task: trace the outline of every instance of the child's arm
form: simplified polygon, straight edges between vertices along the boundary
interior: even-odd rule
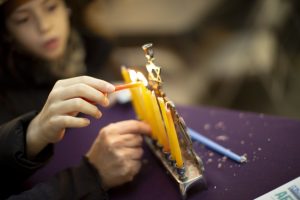
[[[35,186],[31,189],[15,196],[10,196],[10,199],[30,198],[31,199],[88,199],[107,199],[106,190],[113,187],[117,186],[132,180],[139,171],[141,166],[141,158],[143,153],[142,146],[142,139],[141,135],[149,135],[151,130],[149,126],[143,122],[133,120],[129,120],[111,124],[103,128],[98,135],[90,149],[79,165],[59,172],[47,181],[39,184]],[[1,168],[4,175],[3,183],[8,190],[14,188],[23,180],[17,180],[22,176],[29,174],[25,171],[33,172],[33,164],[29,165],[25,158],[23,159],[25,163],[22,165],[18,163],[13,163],[17,161],[14,156],[10,157],[12,152],[10,150],[4,157],[9,160],[1,160],[11,168]],[[13,135],[12,140],[21,143],[23,139],[17,140],[17,131],[12,132],[2,129],[4,135],[9,136]],[[5,190],[7,192],[3,198],[13,194],[13,192]],[[17,126],[13,123],[14,130],[23,126]],[[21,119],[25,122],[31,115]],[[40,166],[37,162],[35,169]],[[8,142],[5,139],[1,142]],[[12,183],[7,186],[7,182]]]
[[[33,158],[44,148],[49,144],[59,142],[64,137],[65,129],[68,128],[76,128],[88,126],[90,122],[87,118],[75,117],[80,112],[97,118],[101,118],[101,113],[97,106],[89,102],[93,102],[106,107],[109,103],[105,93],[109,93],[114,91],[114,86],[111,84],[102,80],[86,76],[78,77],[57,81],[49,95],[47,100],[41,112],[32,120],[27,129],[26,142],[26,149],[28,158]]]

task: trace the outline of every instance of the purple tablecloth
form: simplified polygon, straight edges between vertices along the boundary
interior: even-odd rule
[[[205,148],[198,143],[194,143],[195,150],[203,160],[205,167],[205,171],[204,175],[207,182],[207,189],[201,189],[197,185],[191,188],[188,193],[188,199],[193,200],[197,199],[210,200],[228,199],[232,200],[239,199],[252,199],[261,195],[299,176],[300,172],[299,144],[300,140],[300,121],[285,118],[268,116],[261,114],[248,113],[212,108],[190,107],[178,107],[179,112],[185,120],[188,126],[214,140],[226,147],[239,154],[247,154],[248,162],[245,164],[238,164],[215,153]],[[81,129],[69,129],[63,141],[56,145],[55,150],[55,156],[47,166],[41,170],[31,178],[30,182],[35,183],[46,179],[61,170],[67,167],[76,165],[80,159],[88,150],[101,127],[112,122],[134,118],[134,114],[130,105],[122,106],[119,105],[112,108],[103,110],[104,116],[99,120],[93,120],[89,127]],[[134,180],[134,181],[125,185],[114,189],[109,192],[111,199],[141,199],[145,200],[162,199],[181,199],[178,186],[172,178],[167,174],[165,169],[155,156],[150,152],[149,148],[145,146],[144,164],[141,171]]]

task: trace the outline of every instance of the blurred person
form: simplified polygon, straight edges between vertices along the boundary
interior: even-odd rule
[[[0,0],[0,7],[0,35],[1,48],[0,53],[0,83],[1,123],[31,110],[42,110],[38,112],[32,112],[21,116],[1,126],[0,131],[0,139],[1,199],[19,192],[17,186],[24,180],[47,162],[52,155],[53,145],[63,139],[66,128],[84,127],[90,123],[88,119],[78,117],[77,113],[83,113],[97,118],[101,118],[101,111],[92,102],[105,106],[109,103],[104,93],[111,93],[114,87],[106,82],[87,76],[80,76],[88,73],[91,68],[101,66],[102,58],[106,54],[96,48],[102,43],[90,37],[86,38],[71,26],[69,17],[70,11],[63,0]],[[105,126],[78,167],[68,169],[57,174],[53,179],[39,185],[19,196],[13,196],[9,198],[48,199],[76,199],[89,198],[106,199],[105,190],[131,180],[140,169],[141,145],[142,139],[139,134],[149,133],[149,128],[146,124],[136,121],[124,121]],[[68,79],[64,78],[79,76]],[[55,83],[53,89],[50,87]],[[65,79],[57,82],[58,79]]]
[[[109,41],[94,35],[81,27],[79,32],[70,20],[71,11],[65,1],[61,0],[0,0],[0,41],[1,45],[0,50],[0,103],[3,104],[0,115],[0,123],[33,109],[40,109],[43,105],[52,86],[57,80],[82,75],[92,75],[107,80],[113,80],[116,73],[109,67],[108,73],[99,75],[98,71],[106,68],[104,63],[108,58],[112,45]],[[76,16],[77,12],[72,14]]]
[[[42,110],[38,113],[34,112],[28,113],[0,126],[0,198],[19,199],[108,199],[106,191],[111,188],[125,183],[132,180],[134,176],[138,173],[141,167],[141,158],[143,153],[142,146],[142,139],[141,135],[150,133],[150,127],[145,123],[134,120],[122,121],[108,125],[101,129],[93,144],[78,166],[67,169],[58,173],[48,181],[37,185],[31,189],[22,193],[20,184],[36,171],[47,163],[53,153],[53,145],[63,139],[66,128],[81,128],[89,125],[90,121],[85,117],[77,116],[78,113],[83,113],[98,119],[102,116],[101,112],[95,104],[106,106],[110,103],[104,93],[110,93],[114,91],[114,86],[107,82],[94,78],[86,76],[71,78],[57,81],[49,95],[47,100]]]

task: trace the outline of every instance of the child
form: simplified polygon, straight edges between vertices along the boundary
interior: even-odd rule
[[[1,91],[5,90],[4,100],[8,99],[14,102],[26,111],[31,108],[25,103],[32,102],[31,106],[41,105],[44,98],[48,99],[39,113],[33,112],[22,116],[0,127],[0,199],[13,194],[18,184],[46,163],[52,153],[53,145],[63,139],[66,128],[79,128],[89,125],[89,120],[76,116],[80,112],[98,118],[102,117],[98,107],[90,102],[105,106],[109,103],[105,94],[114,91],[114,86],[107,82],[87,76],[81,76],[57,81],[50,93],[45,89],[39,94],[39,89],[43,84],[47,84],[58,77],[66,77],[78,75],[84,73],[86,69],[83,60],[83,49],[78,36],[71,31],[68,19],[68,10],[63,0],[0,0],[1,20],[1,76]],[[106,199],[105,190],[129,181],[137,174],[141,166],[140,160],[142,153],[141,145],[142,141],[140,134],[149,134],[150,128],[145,123],[132,120],[112,124],[103,128],[92,146],[79,166],[61,172],[51,180],[35,187],[31,190],[24,193],[19,197],[34,199]],[[13,94],[18,95],[23,92],[25,98],[6,98]],[[1,111],[7,106],[1,104]]]
[[[0,94],[0,102],[6,109],[1,112],[0,117],[0,122],[6,121],[14,116],[19,115],[31,109],[40,109],[48,94],[52,85],[59,79],[89,74],[102,67],[104,58],[108,55],[108,43],[98,37],[96,37],[78,32],[71,26],[69,17],[70,11],[63,0],[49,0],[45,1],[39,0],[30,1],[26,0],[2,0],[0,4],[1,19],[0,26]],[[22,106],[18,105],[20,101],[24,102]],[[8,112],[10,115],[6,116]]]
[[[53,145],[63,139],[66,128],[77,128],[89,125],[89,120],[85,118],[76,117],[76,113],[81,112],[97,118],[101,118],[101,113],[96,106],[82,99],[83,98],[101,105],[105,106],[109,103],[103,93],[109,93],[113,91],[115,87],[104,81],[90,77],[84,76],[69,79],[61,80],[56,83],[47,100],[44,107],[41,112],[37,114],[33,112],[22,116],[0,127],[0,198],[2,199],[18,192],[18,185],[24,180],[47,162],[50,158],[53,152]],[[59,173],[49,181],[38,185],[30,190],[13,197],[17,198],[40,199],[107,199],[106,190],[132,180],[135,175],[139,172],[141,165],[141,159],[143,152],[142,147],[142,139],[141,134],[150,134],[150,129],[147,124],[134,120],[129,120],[111,124],[103,128],[79,166],[74,168],[70,168]]]

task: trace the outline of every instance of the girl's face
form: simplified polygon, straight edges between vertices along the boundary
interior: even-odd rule
[[[31,0],[15,9],[6,19],[6,25],[9,33],[14,41],[25,51],[43,59],[52,61],[60,57],[64,54],[70,31],[70,25],[67,7],[62,0]]]

